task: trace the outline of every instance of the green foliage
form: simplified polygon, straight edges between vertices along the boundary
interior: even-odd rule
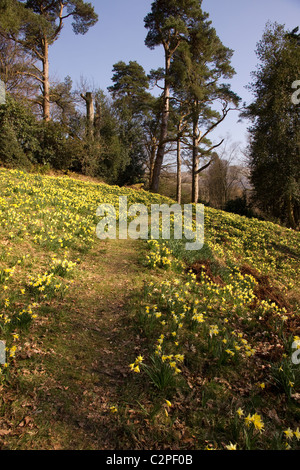
[[[295,105],[291,101],[293,77],[300,77],[300,49],[297,39],[286,32],[283,25],[273,24],[268,24],[263,36],[257,48],[257,55],[260,61],[258,68],[253,74],[253,81],[249,87],[254,94],[255,100],[247,109],[246,116],[252,119],[252,124],[250,128],[250,141],[249,152],[251,171],[251,178],[255,193],[255,200],[263,211],[287,224],[292,228],[296,228],[300,221],[300,194],[299,190],[300,178],[300,168],[299,147],[300,131],[299,127],[300,107]]]
[[[72,155],[70,155],[69,146],[68,148],[69,140],[66,134],[66,130],[57,122],[51,121],[47,123],[41,122],[38,127],[38,139],[41,145],[41,149],[36,156],[37,163],[44,165],[47,164],[56,169],[68,169],[72,160]]]
[[[167,362],[162,361],[159,356],[154,355],[150,357],[151,361],[151,365],[142,364],[145,371],[149,379],[151,384],[159,390],[164,391],[169,390],[175,388],[176,384],[176,377],[174,374],[174,372]]]
[[[247,199],[245,195],[244,196],[229,200],[226,204],[225,209],[225,211],[241,215],[241,216],[245,216],[250,218],[254,216],[253,210],[252,210],[247,201]]]
[[[122,143],[128,151],[128,162],[122,171],[120,171],[117,180],[117,184],[121,186],[127,184],[135,184],[143,181],[145,170],[146,155],[143,140],[143,131],[140,125],[134,121],[130,121],[122,125],[121,132],[121,139]]]
[[[150,99],[150,95],[146,91],[149,87],[149,80],[142,66],[135,61],[130,61],[128,65],[124,62],[120,61],[113,66],[113,70],[114,74],[112,78],[114,85],[108,88],[112,95],[115,105],[120,111],[123,116],[126,112],[136,116],[143,107],[144,102]]]
[[[99,127],[99,139],[88,143],[89,148],[93,148],[92,155],[97,159],[96,166],[96,175],[100,176],[110,183],[116,183],[119,175],[125,168],[129,161],[128,151],[123,144],[120,137],[120,130],[118,120],[110,100],[101,90],[98,94],[97,98],[101,112],[101,117]]]
[[[52,109],[52,115],[55,119],[60,121],[64,125],[69,125],[70,121],[75,117],[76,113],[74,98],[72,91],[72,81],[70,76],[66,76],[64,81],[59,83],[51,88],[51,103],[55,104],[54,112]]]
[[[77,139],[67,134],[67,129],[58,122],[51,121],[47,124],[41,121],[38,121],[28,107],[7,95],[6,105],[0,105],[0,126],[1,130],[0,139],[0,163],[9,167],[18,167],[30,169],[34,165],[39,165],[51,167],[59,170],[71,168],[74,161],[82,159],[84,151],[83,144]]]
[[[2,1],[2,7],[5,14],[3,21],[7,29],[15,28],[13,29],[20,31],[21,27],[24,35],[27,41],[32,42],[38,41],[41,36],[46,34],[50,42],[56,39],[61,27],[60,21],[61,5],[66,10],[63,14],[63,18],[72,17],[73,21],[72,26],[75,34],[85,34],[91,26],[92,26],[98,21],[98,17],[92,5],[82,0],[71,0],[63,2],[58,1],[38,0],[16,1]]]
[[[119,118],[121,139],[124,146],[128,149],[129,155],[128,154],[129,161],[125,168],[120,174],[117,183],[121,185],[126,184],[133,184],[141,181],[144,175],[146,158],[145,144],[149,137],[149,118],[153,110],[154,98],[146,91],[149,87],[149,77],[147,77],[143,67],[136,62],[130,61],[128,65],[121,61],[114,65],[114,74],[112,78],[114,85],[108,88],[111,93],[114,100],[113,105],[117,112]]]
[[[0,137],[0,162],[5,165],[11,167],[29,167],[31,163],[34,163],[36,154],[40,151],[40,145],[36,134],[37,124],[35,117],[27,107],[9,97],[9,94],[6,100],[6,104],[0,106],[0,126],[1,130]]]
[[[3,165],[10,167],[15,167],[19,166],[22,167],[28,163],[25,155],[18,141],[14,128],[6,122],[1,123],[0,146],[0,160]]]
[[[151,11],[144,19],[146,29],[148,29],[148,33],[145,42],[150,49],[154,49],[155,47],[164,43],[168,43],[168,47],[172,49],[176,48],[180,40],[187,32],[188,21],[195,18],[201,8],[201,2],[197,0],[157,0],[152,3]]]

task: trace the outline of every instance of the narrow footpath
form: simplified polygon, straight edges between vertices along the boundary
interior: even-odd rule
[[[136,241],[110,241],[98,242],[92,251],[82,257],[78,277],[76,277],[67,297],[55,305],[51,305],[46,309],[39,322],[32,327],[26,347],[27,359],[22,362],[11,395],[7,397],[5,405],[12,408],[8,417],[11,421],[10,431],[4,438],[3,449],[17,449],[110,450],[130,445],[119,432],[118,414],[113,412],[114,408],[119,402],[121,393],[130,396],[130,392],[127,388],[131,379],[128,365],[135,353],[134,330],[128,319],[128,302],[134,292],[141,292],[145,277],[150,276],[150,271],[140,263],[145,245]]]

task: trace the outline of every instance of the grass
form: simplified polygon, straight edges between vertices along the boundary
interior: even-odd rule
[[[67,177],[50,177],[0,169],[0,237],[2,244],[0,252],[0,338],[7,341],[7,365],[1,368],[0,429],[0,449],[223,449],[231,443],[239,449],[299,449],[299,365],[292,363],[293,344],[299,335],[299,234],[276,225],[207,209],[205,215],[205,244],[201,252],[186,252],[183,241],[157,242],[99,240],[95,237],[96,209],[101,202],[116,204],[119,195],[127,195],[129,203],[161,203],[169,200],[141,191],[107,186],[98,182],[80,181]]]

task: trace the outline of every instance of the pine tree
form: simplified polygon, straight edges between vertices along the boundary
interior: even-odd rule
[[[132,116],[136,116],[142,111],[145,106],[145,102],[149,99],[149,94],[147,91],[149,88],[149,80],[142,66],[135,61],[131,61],[127,64],[121,61],[113,65],[113,75],[112,79],[113,85],[108,88],[114,100],[115,104],[123,114],[127,108],[127,112]]]
[[[165,57],[164,76],[164,88],[162,96],[161,124],[159,142],[153,170],[153,176],[150,189],[154,192],[158,192],[160,175],[165,153],[165,147],[168,141],[168,128],[170,113],[170,97],[171,89],[170,74],[173,57],[181,42],[184,41],[188,30],[189,22],[201,12],[201,1],[197,0],[157,0],[152,3],[151,12],[144,18],[145,26],[148,32],[145,43],[151,50],[158,46],[163,45]]]
[[[92,5],[82,0],[29,0],[25,1],[9,0],[1,0],[0,5],[0,34],[6,38],[12,40],[17,44],[23,47],[25,51],[29,52],[36,60],[42,63],[42,68],[35,66],[34,71],[28,72],[28,75],[38,81],[42,89],[42,95],[43,117],[46,122],[50,120],[50,90],[49,67],[49,48],[59,37],[64,25],[64,21],[69,18],[73,19],[72,27],[75,34],[84,34],[97,22],[98,18]]]
[[[175,54],[171,70],[172,74],[175,97],[182,105],[186,115],[185,120],[189,122],[191,131],[192,171],[192,202],[197,202],[199,190],[198,183],[199,173],[210,165],[211,159],[200,168],[200,159],[210,156],[212,151],[222,144],[213,145],[209,139],[210,134],[226,117],[231,109],[235,109],[239,102],[237,95],[231,91],[230,87],[220,81],[232,77],[235,72],[231,66],[230,62],[233,52],[222,44],[206,13],[199,14],[189,25],[186,41],[182,42]],[[219,111],[213,106],[218,104]]]
[[[179,151],[180,143],[174,134],[170,136],[169,128],[171,105],[171,101],[174,96],[183,102],[185,109],[188,102],[189,110],[188,114],[192,124],[193,178],[192,199],[195,203],[198,198],[198,185],[199,163],[199,144],[210,144],[206,136],[225,118],[229,111],[229,103],[237,104],[239,98],[231,92],[229,87],[219,83],[220,78],[230,78],[234,72],[230,65],[231,51],[223,46],[215,31],[208,20],[208,14],[202,11],[202,1],[196,0],[156,0],[152,5],[152,9],[145,19],[145,27],[149,30],[146,39],[146,45],[152,49],[159,45],[163,46],[165,54],[165,65],[163,73],[164,85],[162,100],[160,137],[155,162],[151,190],[157,193],[159,186],[159,179],[165,153],[166,144],[171,140],[177,140],[178,161],[180,161]],[[220,100],[222,107],[221,114],[212,109],[211,103],[215,100]],[[202,134],[199,128],[199,122],[207,128]],[[182,117],[186,114],[184,110]],[[178,192],[180,183],[178,181]],[[212,146],[211,150],[216,147]]]

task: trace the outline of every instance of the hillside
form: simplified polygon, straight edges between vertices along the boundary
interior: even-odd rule
[[[128,203],[157,204],[170,203],[170,199],[140,191],[62,177],[50,177],[0,169],[0,340],[6,340],[6,362],[0,369],[0,449],[227,449],[299,449],[300,383],[298,355],[300,336],[299,310],[300,298],[299,282],[300,234],[277,225],[205,208],[205,244],[201,252],[185,252],[183,241],[99,240],[95,234],[97,206],[102,203],[116,204],[120,195],[128,197]]]

